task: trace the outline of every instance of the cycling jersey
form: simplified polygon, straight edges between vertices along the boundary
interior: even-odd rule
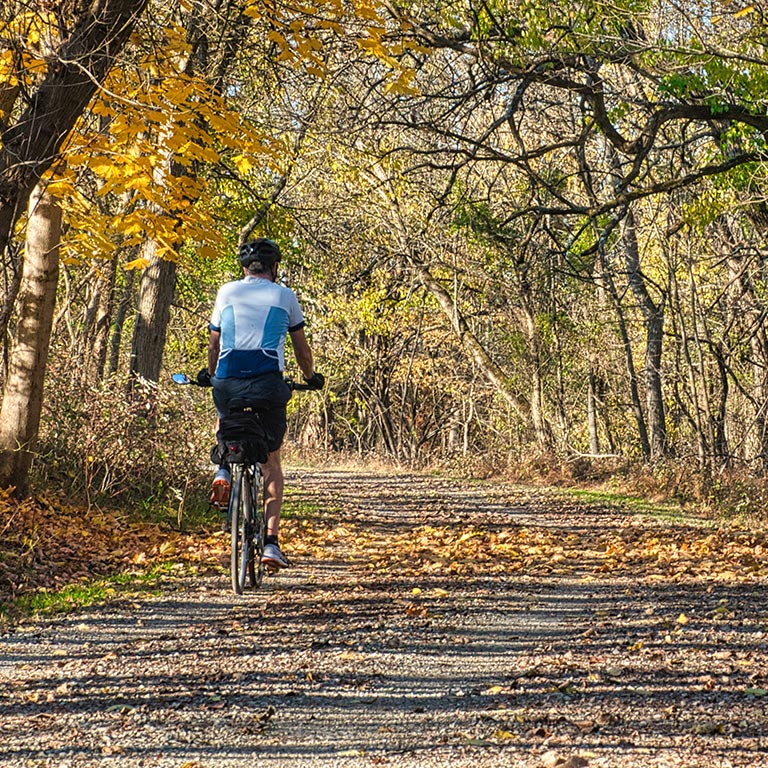
[[[240,280],[227,283],[220,288],[214,306],[209,326],[210,330],[220,333],[220,351],[215,378],[249,378],[284,370],[284,351],[286,335],[304,327],[303,314],[293,290],[260,277],[247,276]]]

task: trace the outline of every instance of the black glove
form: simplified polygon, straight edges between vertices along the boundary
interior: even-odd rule
[[[325,383],[325,377],[320,373],[315,371],[310,378],[304,377],[305,380],[309,386],[310,389],[314,390],[318,390],[322,389]]]
[[[197,384],[202,387],[212,387],[211,376],[208,372],[207,367],[200,370],[197,375]]]

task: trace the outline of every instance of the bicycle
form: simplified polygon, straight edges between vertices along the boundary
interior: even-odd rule
[[[268,568],[261,562],[265,543],[266,529],[266,518],[263,494],[261,464],[266,461],[268,452],[266,438],[260,418],[264,403],[242,401],[231,404],[228,415],[221,418],[217,438],[216,454],[212,453],[212,460],[216,463],[228,465],[230,470],[230,494],[227,512],[227,528],[231,534],[230,567],[232,590],[239,595],[248,587],[254,589],[259,587]],[[185,374],[172,374],[172,380],[178,384],[204,386]],[[286,378],[286,382],[292,390],[310,390],[314,388]]]

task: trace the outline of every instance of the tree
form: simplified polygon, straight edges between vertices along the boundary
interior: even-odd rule
[[[47,24],[45,40],[51,42],[51,50],[34,54],[37,66],[32,70],[44,72],[38,77],[25,69],[33,39],[16,36],[10,59],[16,67],[11,86],[3,88],[3,119],[0,152],[0,251],[6,259],[14,254],[12,235],[15,225],[27,208],[30,195],[56,160],[64,142],[123,48],[148,0],[101,0],[95,3],[63,2],[55,4],[47,16],[35,16],[36,23]],[[41,252],[58,254],[58,209],[41,194],[34,199],[41,201],[38,214],[45,223],[38,243],[38,231],[32,230],[24,260],[24,276],[18,285],[26,284],[14,349],[19,358],[11,359],[9,376],[4,393],[2,411],[20,414],[27,408],[29,419],[9,418],[0,434],[0,448],[3,458],[0,468],[0,487],[15,486],[20,493],[26,486],[31,457],[30,447],[36,435],[40,410],[41,385],[50,333],[49,306],[52,315],[55,282],[50,279],[54,271],[40,266]],[[4,27],[11,29],[24,14],[17,3],[5,4]],[[27,323],[44,336],[37,340],[32,353],[28,347],[30,330]],[[33,354],[41,368],[37,375],[29,376],[28,354]],[[39,221],[37,211],[29,221]],[[18,284],[12,280],[8,287]],[[39,301],[39,312],[34,306]]]
[[[726,178],[731,169],[746,167],[765,154],[767,79],[762,59],[762,26],[753,6],[713,17],[705,6],[682,10],[635,2],[590,2],[576,9],[528,0],[503,7],[471,2],[461,11],[436,4],[413,9],[388,4],[389,12],[415,45],[400,55],[419,72],[413,83],[419,95],[389,101],[379,122],[402,136],[398,149],[418,176],[427,168],[444,176],[442,203],[452,205],[478,189],[477,207],[493,202],[496,218],[505,226],[523,220],[559,221],[557,228],[544,225],[566,260],[573,243],[595,224],[599,231],[590,248],[594,254],[619,231],[612,247],[618,249],[614,280],[627,281],[646,328],[644,417],[638,421],[639,433],[648,422],[648,456],[659,459],[667,453],[663,355],[665,282],[653,284],[653,267],[642,263],[644,248],[636,233],[644,226],[642,200],[664,200],[671,192],[697,186],[710,177]],[[477,179],[486,179],[498,189],[509,189],[512,176],[525,179],[530,193],[506,205]],[[756,361],[764,357],[757,333],[753,347]],[[761,399],[761,379],[756,375],[755,400]]]
[[[59,267],[59,244],[61,233],[61,211],[58,202],[44,186],[38,185],[29,204],[23,276],[20,285],[19,314],[0,414],[0,487],[15,486],[17,493],[24,495],[41,416],[43,397],[43,385],[48,357],[48,348],[54,311]]]

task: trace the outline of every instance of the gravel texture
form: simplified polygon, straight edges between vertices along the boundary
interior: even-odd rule
[[[0,640],[0,767],[243,768],[257,763],[274,766],[553,767],[670,768],[768,766],[765,562],[721,573],[702,554],[682,568],[661,567],[648,542],[676,535],[682,541],[702,539],[701,525],[641,518],[624,510],[573,505],[555,496],[501,483],[468,483],[425,476],[294,470],[289,477],[292,501],[319,506],[328,536],[319,549],[303,549],[296,538],[291,569],[267,580],[257,593],[233,596],[225,572],[170,579],[159,597],[119,601],[52,620],[25,622]],[[460,539],[467,530],[493,532],[493,542],[477,534]],[[625,545],[645,541],[634,560]],[[610,555],[619,539],[625,544],[621,558]],[[514,533],[517,550],[500,547]],[[495,541],[500,546],[498,567],[491,558]]]

